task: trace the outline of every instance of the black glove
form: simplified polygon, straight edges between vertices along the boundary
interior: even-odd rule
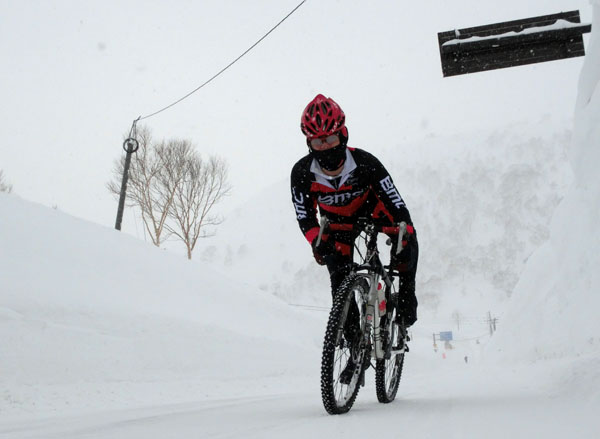
[[[396,250],[399,243],[397,242],[392,246],[390,262],[390,265],[401,273],[412,272],[416,270],[418,259],[418,244],[415,230],[412,226],[408,225],[404,236],[400,239],[402,247],[400,254],[396,254]]]
[[[335,252],[335,246],[331,242],[321,239],[318,245],[317,244],[318,238],[315,238],[312,243],[313,255],[316,261],[320,265],[326,265],[326,257],[333,255]]]

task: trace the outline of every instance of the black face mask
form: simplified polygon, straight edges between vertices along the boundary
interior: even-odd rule
[[[326,150],[320,151],[316,151],[310,148],[310,153],[318,162],[322,169],[329,171],[334,171],[341,167],[345,161],[346,155],[346,144],[341,144]]]

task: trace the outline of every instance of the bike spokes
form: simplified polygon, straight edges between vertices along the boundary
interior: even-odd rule
[[[321,390],[324,406],[329,414],[339,414],[347,412],[352,406],[358,392],[365,354],[365,349],[362,336],[359,307],[356,302],[356,295],[365,295],[369,287],[361,276],[350,275],[342,284],[336,295],[330,314],[326,332],[323,352],[321,374]]]

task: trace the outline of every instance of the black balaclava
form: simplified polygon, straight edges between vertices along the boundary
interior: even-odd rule
[[[347,131],[348,130],[343,130],[337,133],[340,139],[340,144],[332,148],[322,151],[315,151],[310,146],[310,141],[308,141],[310,155],[317,160],[322,169],[329,171],[334,171],[342,166],[346,158],[346,151],[348,138]],[[345,133],[341,132],[345,131]]]

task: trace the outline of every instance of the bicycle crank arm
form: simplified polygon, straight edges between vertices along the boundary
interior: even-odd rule
[[[408,346],[406,346],[400,349],[394,349],[390,350],[390,358],[392,354],[401,354],[407,352],[409,352],[409,350]]]

